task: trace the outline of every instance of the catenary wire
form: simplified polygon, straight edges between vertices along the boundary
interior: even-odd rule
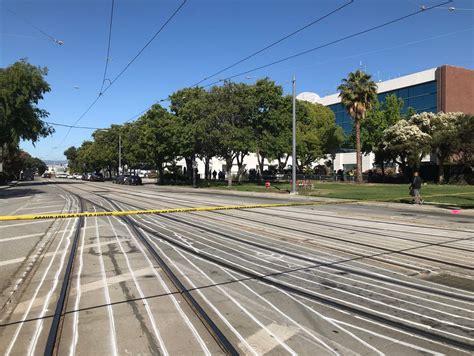
[[[57,39],[52,36],[34,24],[14,11],[7,7],[4,8],[8,9],[6,10],[13,14],[17,17],[19,18],[45,36],[53,42],[59,45],[63,45],[63,41]]]
[[[438,7],[449,3],[454,0],[450,0],[443,3],[436,5],[430,7],[398,18],[362,31],[341,38],[311,49],[296,54],[260,67],[241,73],[232,76],[224,79],[221,79],[203,87],[208,87],[222,82],[233,78],[239,76],[264,68],[269,67],[274,65],[291,59],[317,50],[348,39],[389,25],[407,18],[418,14]],[[136,114],[125,121],[128,122],[139,116],[146,111],[153,105],[160,102],[168,101],[169,97],[164,99],[158,100],[144,110],[137,114]]]
[[[336,13],[354,2],[354,0],[350,0],[350,1],[340,6],[328,13],[316,19],[279,39],[237,61],[202,79],[196,83],[192,85],[192,87],[197,86],[203,82],[219,74],[240,64],[274,46],[280,43],[304,30],[312,26]]]
[[[247,74],[260,69],[266,68],[297,57],[313,52],[317,50],[346,40],[384,27],[403,20],[429,10],[434,9],[452,2],[454,0],[450,0],[440,4],[425,8],[417,11],[386,22],[376,26],[355,33],[332,41],[316,47],[310,49],[284,58],[250,70],[233,75],[224,79],[221,79],[203,87],[208,87],[236,77]],[[169,97],[164,99],[158,100],[139,113],[126,120],[125,123],[129,122],[144,113],[153,105],[157,103],[169,100]],[[76,126],[77,121],[71,128]],[[61,142],[60,146],[64,142]]]
[[[111,10],[109,24],[109,32],[108,39],[107,52],[105,64],[105,66],[100,92],[99,90],[99,95],[101,95],[106,79],[107,72],[109,60],[110,60],[110,52],[111,40],[113,23],[114,9],[115,0],[112,0],[111,5]]]
[[[220,79],[216,81],[206,85],[203,87],[208,87],[234,78],[240,76],[251,73],[258,70],[270,67],[283,62],[308,54],[321,49],[344,41],[379,29],[388,26],[406,19],[424,12],[434,9],[452,2],[454,0],[449,0],[442,3],[425,8],[383,23],[366,29],[337,39],[309,49],[280,59],[233,75],[223,79]]]
[[[108,89],[119,79],[130,66],[143,52],[152,42],[165,28],[169,23],[179,12],[188,0],[184,0],[176,9],[160,28],[155,33],[150,39],[139,51],[132,59],[119,73],[113,80],[111,80],[109,85],[102,91],[98,95],[89,106],[76,120],[71,126],[64,137],[60,142],[60,144],[56,147],[61,147],[64,142],[67,138],[72,128],[76,126],[79,121],[88,113],[103,96]]]

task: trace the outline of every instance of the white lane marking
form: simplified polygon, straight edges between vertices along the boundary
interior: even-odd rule
[[[269,334],[263,329],[261,329],[255,333],[247,338],[246,340],[250,345],[254,345],[255,350],[260,354],[263,355],[270,352],[275,348],[279,346],[279,342]],[[288,340],[298,332],[298,328],[294,327],[288,327],[272,323],[265,328],[274,335],[278,336],[278,339],[284,341]],[[240,347],[244,346],[239,344],[239,348]]]
[[[29,210],[42,209],[40,210],[44,209],[51,208],[63,207],[65,205],[63,204],[59,205],[51,205],[47,206],[33,207],[23,208],[19,210]]]
[[[134,241],[135,246],[139,249],[149,264],[150,268],[153,268],[154,273],[157,278],[162,286],[169,295],[172,301],[176,308],[188,327],[189,328],[200,345],[203,351],[207,355],[211,354],[206,344],[192,323],[182,309],[176,298],[174,294],[170,294],[171,292],[167,284],[165,283],[160,275],[149,258],[147,253],[143,248],[142,243],[139,242],[135,236],[130,230],[127,224],[126,224],[120,219],[113,217],[118,221],[125,227]]]
[[[76,298],[74,304],[74,310],[78,310],[80,305],[81,293],[81,277],[83,266],[83,255],[85,239],[86,232],[87,226],[87,220],[89,219],[84,219],[84,223],[82,232],[81,237],[81,244],[79,250],[79,264],[76,277]],[[79,312],[75,312],[73,316],[72,341],[69,354],[71,355],[75,355],[79,337],[78,326],[79,328]]]
[[[411,314],[434,320],[440,323],[461,328],[469,331],[474,329],[458,324],[433,317],[393,305],[385,303],[376,299],[371,298],[338,288],[337,291],[343,294],[347,294],[356,298],[359,298],[377,304],[384,306],[386,308],[392,308]],[[285,267],[269,260],[258,257],[253,254],[254,250],[245,246],[244,244],[233,241],[229,241],[229,244],[239,247],[242,254],[261,261],[270,265],[273,265],[279,268]],[[260,267],[262,266],[257,263],[239,256],[234,256],[230,253],[225,251],[226,245],[191,232],[188,233],[192,235],[204,240],[224,247],[222,253],[241,260],[248,265],[251,264]],[[324,287],[323,284],[297,275],[296,273],[292,273],[292,277],[311,284]],[[395,318],[408,321],[407,322],[417,325],[421,325],[427,329],[426,325],[414,322],[407,319],[396,317]],[[266,268],[274,272],[281,272],[281,270],[267,266],[264,268]],[[292,264],[297,267],[305,267],[309,265],[303,265],[299,263]],[[389,297],[398,301],[403,301],[403,300],[393,297]],[[456,335],[443,330],[442,332],[452,335]],[[360,287],[354,286],[350,286],[356,289],[361,289]],[[248,253],[243,250],[249,250],[252,253]],[[310,273],[304,272],[300,272],[310,275]],[[168,229],[164,228],[165,230],[172,231]],[[457,335],[460,337],[465,338],[464,337]]]
[[[70,296],[75,296],[79,295],[81,296],[86,293],[95,291],[104,288],[104,283],[101,279],[97,281],[88,283],[80,286],[79,293],[76,291],[71,291]],[[131,273],[124,273],[116,276],[107,278],[107,286],[111,286],[117,284],[121,282],[128,281],[132,279]],[[151,268],[146,268],[135,271],[135,275],[140,277],[154,272]],[[36,298],[34,301],[33,308],[37,305],[43,305],[44,297],[40,298]],[[26,306],[31,300],[18,303],[18,308],[22,308]]]
[[[44,236],[47,234],[45,233],[38,233],[34,234],[23,235],[7,238],[0,238],[0,243],[4,242],[13,241],[21,239],[30,238],[35,237]],[[55,231],[55,233],[62,233],[66,230],[58,230],[60,231]]]
[[[130,272],[132,279],[145,307],[146,311],[154,332],[156,338],[164,355],[169,355],[163,339],[156,324],[156,322],[151,310],[148,302],[137,280],[136,275],[130,264],[128,256],[123,247],[117,234],[117,232],[111,221],[110,217],[106,217],[112,230],[121,252],[126,261],[127,267]]]
[[[314,310],[298,300],[287,292],[283,291],[278,288],[273,286],[269,286],[271,288],[283,293],[293,300],[309,309],[315,314],[335,327],[341,330],[362,344],[379,354],[383,354],[375,348],[349,331],[345,329],[341,326],[334,323],[322,314]],[[199,256],[192,256],[209,264],[219,267],[219,265],[213,262],[208,261]],[[182,271],[176,266],[172,260],[165,255],[168,259],[180,272],[188,281],[190,281]],[[246,344],[249,349],[253,352],[256,353],[246,341],[239,338],[241,340],[241,344]],[[179,253],[189,262],[191,262],[179,252],[176,247],[173,247],[175,251]],[[230,326],[232,330],[240,336],[234,328]],[[205,298],[199,289],[196,290]],[[155,246],[159,248],[153,240],[152,242]],[[192,283],[191,283],[193,288],[198,288]],[[206,299],[209,305],[214,306]],[[191,255],[191,254],[185,251],[185,254]],[[244,274],[240,276],[245,277]],[[167,244],[169,243],[162,241]]]
[[[223,288],[221,286],[217,286],[217,288],[243,312],[254,322],[269,334],[269,336],[275,338],[278,344],[282,347],[288,352],[293,355],[297,355],[297,353],[292,349],[282,340],[278,336],[273,333],[261,322],[241,304],[234,298]],[[213,284],[216,282],[211,278],[195,264],[182,254],[177,248],[173,246],[173,249],[181,256],[192,266],[204,276]],[[161,249],[157,246],[161,253],[163,253]]]
[[[337,291],[344,294],[348,294],[355,297],[373,302],[373,303],[382,305],[387,308],[392,308],[401,310],[405,312],[433,320],[448,325],[454,325],[460,328],[468,330],[473,330],[471,328],[440,319],[439,319],[391,305],[377,300],[366,297],[347,291],[338,288]],[[431,329],[431,327],[425,324],[391,314],[355,303],[349,302],[349,300],[343,300],[338,297],[330,296],[330,298],[339,302],[364,309],[374,313],[380,314],[385,316],[391,318],[427,329]],[[243,261],[247,265],[251,264],[260,267],[262,266],[257,263],[239,256],[235,256],[225,250],[221,250],[222,253]],[[322,293],[279,280],[274,277],[269,277],[283,284],[292,286],[317,295],[321,295]],[[240,251],[241,253],[266,263],[275,265],[281,268],[282,266],[267,260],[260,258],[255,255]],[[292,274],[292,277],[306,282],[320,286],[325,287],[323,284]],[[470,338],[443,330],[439,330],[439,332],[464,339],[470,340]],[[215,244],[225,246],[224,244],[214,241],[194,233],[189,233],[192,235]],[[281,270],[269,267],[264,267],[273,272],[282,272]],[[263,274],[248,267],[244,267],[259,275]],[[229,260],[227,262],[242,268],[243,267]],[[214,257],[222,259],[219,255]],[[241,247],[241,248],[249,250],[249,248]],[[235,245],[235,242],[230,242]]]
[[[196,285],[192,281],[186,274],[182,272],[180,268],[175,264],[173,260],[169,258],[166,254],[162,254],[180,273],[186,280],[192,288],[196,290],[201,297],[213,310],[219,317],[229,328],[236,336],[246,347],[247,350],[254,355],[258,356],[258,354],[247,342],[243,337],[227,319],[222,314],[219,309],[215,307]],[[158,245],[153,241],[148,233],[141,229],[142,233],[144,233],[149,239],[152,244],[162,253],[161,249],[159,249]]]
[[[351,324],[338,320],[331,318],[329,319],[335,322],[335,323],[344,325],[350,328],[353,328],[370,334],[378,337],[384,339],[388,340],[394,343],[402,345],[407,347],[412,348],[418,351],[435,355],[439,356],[445,354],[437,352],[409,343],[405,342],[401,340],[392,338],[388,336],[363,328],[357,326],[353,324]]]
[[[238,283],[242,286],[248,290],[258,298],[268,305],[274,310],[285,318],[292,322],[295,326],[297,331],[301,330],[307,334],[327,350],[339,356],[339,353],[332,348],[320,338],[316,336],[313,332],[302,325],[286,314],[267,299],[263,297],[256,292],[248,286],[243,282],[239,281]],[[231,277],[232,279],[237,280],[237,278],[228,271],[222,267],[216,266],[219,268],[225,273]],[[263,354],[271,350],[260,352]],[[249,341],[248,337],[246,341]]]
[[[79,225],[79,220],[80,219],[76,218],[68,235],[66,238],[65,248],[60,261],[60,265],[54,277],[53,284],[49,290],[45,299],[42,310],[39,316],[40,319],[36,322],[36,330],[30,343],[28,354],[34,354],[35,352],[39,337],[43,329],[44,318],[43,318],[47,311],[49,306],[50,300],[55,290],[58,285],[60,275],[63,270],[64,265],[68,249],[71,243],[71,238],[73,235],[75,228]],[[66,230],[63,234],[66,234]],[[53,309],[54,312],[54,306]]]
[[[381,281],[384,283],[382,284],[396,284],[398,288],[397,280],[391,277],[387,276],[384,277],[388,278],[394,281],[394,283]],[[374,272],[369,272],[375,276],[376,277],[381,276],[381,274]],[[368,271],[354,267],[349,267],[355,269],[356,269],[359,271],[364,271],[366,274],[367,272]],[[407,282],[405,282],[411,285],[415,285],[414,286],[419,284],[419,281],[415,282],[417,283]],[[321,258],[324,262],[328,261],[329,262],[335,262],[325,258]],[[289,258],[294,260],[298,261],[298,260],[294,258]],[[182,228],[181,227],[182,230],[187,231],[186,229]],[[403,287],[401,288],[408,289],[407,287]],[[426,293],[433,294],[430,292],[424,292]],[[342,267],[342,265],[347,266],[346,264],[341,264]],[[207,223],[202,223],[208,225]],[[235,241],[234,244],[237,244]],[[449,297],[445,297],[443,298],[447,298]],[[209,225],[209,226],[213,226],[211,225]],[[193,232],[191,231],[190,231],[191,233]],[[369,267],[371,266],[369,265],[368,265]],[[460,291],[458,290],[457,290],[458,292]]]
[[[22,320],[26,319],[32,307],[34,301],[39,292],[54,261],[57,253],[63,242],[64,234],[63,235],[57,246],[52,259],[50,261],[35,291],[31,300],[22,317]],[[10,355],[12,349],[15,344],[19,334],[24,324],[22,323],[18,325],[5,353],[5,355]],[[68,220],[68,225],[70,222]]]
[[[31,221],[19,223],[13,222],[7,225],[4,225],[0,226],[0,229],[10,228],[14,228],[20,226],[30,225],[37,224],[41,224],[50,223],[51,225],[51,220],[41,220],[39,221]]]
[[[98,224],[98,219],[99,218],[95,217],[95,221],[96,235],[98,244],[97,249],[98,247],[98,252],[103,284],[103,288],[106,301],[109,321],[111,344],[112,342],[112,355],[118,355],[117,348],[116,331],[115,327],[115,323],[108,286],[107,279],[100,241],[100,236]],[[95,205],[93,210],[96,211]]]

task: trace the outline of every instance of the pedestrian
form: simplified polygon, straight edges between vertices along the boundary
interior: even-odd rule
[[[215,169],[212,173],[213,179],[214,180],[216,180],[217,173]]]
[[[419,178],[419,173],[415,171],[413,180],[409,188],[410,194],[413,198],[412,203],[421,205],[423,202],[420,192],[421,190],[422,181],[420,177]]]

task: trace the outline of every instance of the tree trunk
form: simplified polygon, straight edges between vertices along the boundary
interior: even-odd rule
[[[237,178],[238,176],[238,181],[239,185],[241,183],[241,179],[243,174],[243,165],[244,157],[247,155],[244,153],[239,153],[241,154],[237,154],[236,159],[237,159],[238,169],[238,173]]]
[[[188,156],[190,157],[185,157],[186,167],[186,173],[188,181],[188,183],[192,183],[193,169],[193,163],[192,156]]]
[[[264,166],[264,161],[265,159],[264,154],[261,153],[259,149],[257,149],[256,152],[258,164],[258,178],[259,176],[258,182],[260,182],[263,174]]]
[[[444,157],[442,157],[438,156],[438,161],[439,167],[438,174],[439,178],[438,180],[438,184],[443,184],[444,182]]]
[[[164,171],[163,164],[161,162],[157,162],[156,164],[159,174],[159,184],[162,185],[164,184]]]
[[[355,123],[356,131],[356,179],[357,183],[361,183],[363,182],[362,177],[362,158],[361,153],[360,132],[360,119],[356,119]]]
[[[208,181],[209,181],[211,176],[210,169],[210,158],[208,157],[204,157],[205,163],[205,180]]]
[[[228,187],[231,187],[232,185],[232,168],[234,157],[230,157],[232,158],[226,158],[227,175],[228,181]]]

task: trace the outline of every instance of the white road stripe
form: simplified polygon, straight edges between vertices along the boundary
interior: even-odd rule
[[[74,310],[78,310],[80,305],[81,293],[81,277],[83,266],[83,255],[85,239],[87,224],[87,219],[84,219],[84,223],[82,232],[81,237],[81,244],[79,250],[79,265],[76,277],[76,296],[74,304]],[[73,316],[72,338],[72,342],[70,348],[69,355],[75,355],[79,337],[78,326],[79,328],[79,312],[75,312]]]
[[[283,347],[286,351],[293,355],[297,355],[297,353],[292,349],[282,340],[278,336],[273,333],[259,320],[251,313],[238,301],[234,298],[222,287],[217,285],[216,287],[243,312],[254,322],[269,334],[269,336],[275,339],[279,346]],[[173,246],[173,249],[181,256],[191,265],[204,276],[213,284],[215,284],[215,281],[211,279],[208,275],[181,253],[177,248]],[[160,247],[155,244],[161,253],[164,254]],[[153,236],[151,240],[155,239]]]
[[[52,265],[55,259],[57,253],[59,249],[62,244],[64,237],[64,233],[57,246],[53,257],[47,267],[35,291],[31,300],[22,317],[22,320],[26,319],[33,305],[33,303],[41,288]],[[6,350],[5,355],[10,355],[15,344],[19,334],[24,324],[22,323],[18,325],[18,326]],[[71,222],[69,220],[68,224]]]
[[[148,302],[137,280],[135,273],[130,264],[127,254],[124,249],[117,234],[116,230],[111,221],[110,217],[106,217],[112,230],[121,252],[125,260],[136,288],[141,298],[154,332],[156,338],[164,355],[169,355],[167,350],[163,339],[160,333],[156,324],[155,319],[153,315]]]
[[[104,293],[106,301],[109,320],[110,333],[112,352],[114,356],[118,355],[115,325],[113,310],[111,305],[111,301],[108,287],[107,280],[100,241],[100,237],[98,221],[97,217],[95,217],[95,223],[97,243],[98,252],[101,272],[102,276]],[[96,211],[95,205],[93,210]]]
[[[203,351],[206,355],[210,355],[210,352],[206,345],[204,341],[196,329],[182,309],[174,295],[170,294],[170,297],[179,313],[194,336],[200,345]],[[125,224],[122,220],[115,217],[115,219],[125,226],[125,227],[134,241],[135,246],[140,250],[142,254],[149,263],[150,268],[153,268],[154,273],[167,293],[171,293],[169,288],[166,283],[165,283],[149,258],[141,243],[137,240],[135,236],[130,230],[127,224]]]

